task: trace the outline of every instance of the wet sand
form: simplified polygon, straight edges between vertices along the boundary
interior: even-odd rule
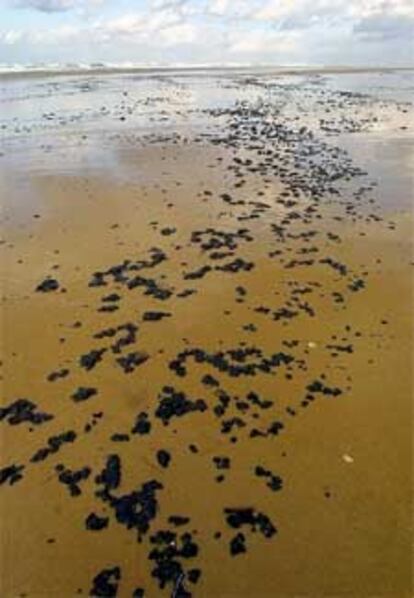
[[[35,97],[31,79],[21,98],[31,99],[29,110],[5,94],[4,144],[0,160],[2,208],[2,386],[1,435],[2,596],[260,596],[412,596],[412,223],[412,106],[404,99],[382,99],[380,85],[368,96],[326,76],[271,79],[252,74],[249,82],[231,79],[140,81],[127,77],[103,88],[100,79],[66,79],[54,97]],[[37,103],[55,102],[51,122],[37,111]],[[390,161],[381,148],[392,141],[403,159]]]

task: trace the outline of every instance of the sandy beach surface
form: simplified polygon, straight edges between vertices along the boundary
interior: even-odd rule
[[[2,284],[1,531],[1,595],[5,597],[155,596],[223,598],[412,596],[412,466],[413,240],[414,71],[277,74],[272,72],[98,73],[4,77],[0,82],[0,164]]]

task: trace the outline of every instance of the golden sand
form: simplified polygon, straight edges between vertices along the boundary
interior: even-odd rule
[[[170,529],[169,515],[186,515],[191,521],[176,533],[190,532],[200,551],[183,566],[201,568],[199,583],[185,587],[199,597],[350,596],[412,596],[412,489],[411,485],[412,395],[412,215],[386,213],[381,221],[345,218],[343,207],[332,203],[317,208],[322,218],[311,226],[299,220],[290,224],[291,237],[280,243],[268,224],[280,222],[290,210],[276,200],[284,190],[276,175],[263,187],[261,174],[251,173],[245,186],[231,195],[238,199],[269,203],[263,217],[245,221],[237,219],[253,206],[225,204],[219,196],[236,181],[228,168],[234,156],[228,148],[186,144],[172,147],[160,144],[125,152],[120,170],[97,176],[92,173],[23,173],[21,177],[5,176],[0,191],[4,199],[3,285],[3,405],[25,397],[54,418],[40,425],[2,425],[2,464],[25,464],[22,480],[2,486],[2,596],[73,596],[90,592],[93,578],[104,569],[119,566],[122,572],[118,596],[131,596],[136,587],[146,588],[146,596],[172,595],[172,585],[161,591],[152,573],[150,536],[160,529]],[[157,494],[158,512],[140,543],[135,532],[116,521],[110,504],[99,499],[95,479],[112,453],[122,460],[122,481],[116,493],[125,495],[153,478],[164,486]],[[236,377],[189,357],[185,364],[187,375],[180,378],[168,365],[185,349],[200,348],[209,354],[242,347],[258,346],[266,357],[280,351],[295,355],[293,365]],[[148,260],[155,246],[169,258],[155,267],[136,272],[173,292],[165,301],[146,295],[141,287],[131,290],[109,277],[107,287],[88,287],[92,274],[128,260]],[[79,367],[79,356],[114,342],[93,338],[97,332],[129,322],[138,325],[137,340],[120,354],[139,350],[150,357],[130,373],[124,372],[109,349],[90,372]],[[208,411],[189,413],[165,425],[153,415],[162,388],[168,385],[208,404]],[[209,229],[231,233],[246,226],[253,241],[238,238],[235,256],[213,262],[192,238],[194,231]],[[272,538],[226,525],[223,508],[250,507],[267,515],[278,530]],[[240,417],[246,425],[223,435],[220,420],[212,411],[217,390],[200,382],[204,375],[211,374],[233,400],[225,418]],[[78,484],[82,494],[71,497],[68,487],[58,481],[57,464],[72,470],[91,467],[91,476]],[[74,429],[78,438],[34,464],[30,459],[53,436]],[[225,264],[236,257],[255,264],[251,271],[227,272],[214,269],[201,278],[184,278],[202,266]],[[273,402],[271,408],[238,412],[233,403],[251,392]],[[318,394],[308,403],[306,387],[323,375],[328,388],[341,388],[340,396]],[[259,464],[281,478],[283,487],[274,493],[254,471]],[[143,436],[130,433],[139,412],[150,413],[152,432]],[[92,512],[109,518],[109,526],[101,531],[86,531],[85,518]],[[231,557],[229,543],[239,530],[245,533],[247,553]],[[251,429],[267,430],[273,421],[282,421],[283,429],[275,436],[250,438]],[[59,290],[43,293],[34,290],[47,275],[59,280]],[[96,387],[98,394],[80,403],[70,396],[79,387]],[[97,311],[110,293],[119,293],[119,309],[112,312]],[[349,291],[352,274],[366,273],[363,292]],[[319,260],[329,256],[348,267],[347,277]],[[171,453],[171,464],[164,470],[155,459],[159,448]],[[171,315],[159,321],[143,321],[144,312],[164,311]],[[217,471],[213,456],[229,456],[231,468]],[[272,314],[283,307],[298,312],[295,317],[275,319]],[[314,265],[285,268],[289,261],[316,258]],[[291,302],[296,288],[300,304],[309,303],[315,316]],[[48,374],[67,368],[70,374],[50,383]],[[113,433],[129,433],[129,441],[113,442]],[[84,428],[99,411],[102,415],[89,433]],[[311,229],[318,233],[308,241],[299,235]],[[176,296],[187,288],[197,291],[185,298]],[[346,301],[337,303],[332,293],[342,293]],[[25,207],[19,211],[19,198],[25,195]]]

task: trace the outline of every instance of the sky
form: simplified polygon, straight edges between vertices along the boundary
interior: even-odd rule
[[[0,0],[0,64],[33,63],[94,63],[98,62],[170,65],[175,64],[261,64],[288,65],[410,66],[414,64],[414,0]]]

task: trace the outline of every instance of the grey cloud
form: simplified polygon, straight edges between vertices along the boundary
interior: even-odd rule
[[[30,9],[45,13],[65,12],[77,8],[81,7],[87,3],[81,0],[14,0],[10,3],[15,7],[25,9]],[[96,5],[98,0],[93,0]]]
[[[37,10],[43,12],[60,12],[68,10],[72,8],[71,3],[64,0],[23,0],[12,3],[19,8],[29,8]]]
[[[179,9],[183,7],[188,4],[190,0],[152,0],[151,6],[155,9],[162,10]]]
[[[374,15],[361,20],[353,26],[353,30],[355,34],[369,41],[375,41],[395,39],[414,39],[414,19],[407,16],[398,16]],[[413,43],[413,55],[414,53],[414,41]]]

